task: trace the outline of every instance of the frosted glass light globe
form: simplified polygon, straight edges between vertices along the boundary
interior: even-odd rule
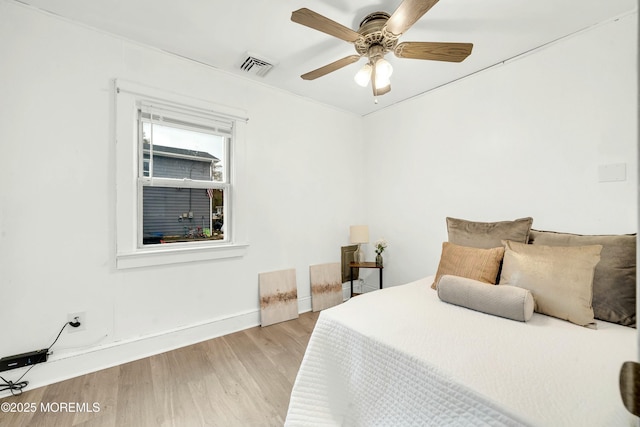
[[[389,79],[393,72],[393,68],[389,62],[382,58],[376,62],[376,76],[380,76],[385,79]]]
[[[370,80],[372,69],[371,64],[367,63],[358,72],[354,77],[355,82],[359,85],[363,87],[367,86]]]

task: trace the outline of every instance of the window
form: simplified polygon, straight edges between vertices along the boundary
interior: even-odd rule
[[[236,156],[242,155],[242,130],[246,119],[221,111],[209,103],[142,87],[134,84],[116,81],[116,165],[117,267],[122,268],[219,258],[242,255],[245,244],[240,244],[237,234],[238,213],[236,191],[237,163]]]
[[[141,229],[139,233],[138,246],[208,241],[228,241],[224,224],[227,214],[225,199],[231,191],[230,175],[228,171],[230,164],[229,148],[232,141],[233,123],[193,118],[188,117],[178,120],[175,113],[147,105],[141,105],[138,110],[138,138],[139,158],[143,162],[139,165],[138,180],[139,184],[138,197],[142,207]]]

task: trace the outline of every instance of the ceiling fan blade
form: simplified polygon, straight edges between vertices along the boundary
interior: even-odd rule
[[[376,67],[373,67],[371,77],[371,84],[374,98],[375,97],[380,96],[390,92],[391,88],[390,83],[387,85],[381,88],[377,88],[376,85]]]
[[[391,88],[391,86],[390,84],[382,88],[376,90],[377,95],[380,96],[390,92]]]
[[[358,61],[361,57],[357,55],[351,55],[346,57],[312,71],[302,75],[301,78],[305,80],[313,80],[323,76],[339,69],[353,63]]]
[[[293,12],[290,19],[294,22],[309,27],[327,34],[352,43],[359,39],[361,35],[355,31],[317,13],[306,8],[302,8]]]
[[[439,1],[437,0],[404,0],[394,12],[387,22],[386,27],[387,31],[397,36],[399,36],[405,32],[433,6]]]
[[[404,58],[430,60],[452,62],[461,62],[470,55],[473,47],[473,43],[457,43],[435,42],[404,42],[397,45],[394,51],[395,55],[400,58]]]

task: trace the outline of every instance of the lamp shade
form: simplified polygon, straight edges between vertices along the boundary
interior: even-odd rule
[[[369,243],[369,231],[367,225],[355,225],[350,227],[350,243],[358,244],[365,243]]]

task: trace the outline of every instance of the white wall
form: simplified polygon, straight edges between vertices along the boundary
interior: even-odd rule
[[[366,144],[367,212],[373,238],[384,236],[390,243],[385,258],[385,281],[390,284],[399,284],[435,273],[439,260],[442,242],[447,240],[445,217],[449,216],[480,221],[497,221],[532,216],[534,228],[587,234],[632,233],[637,231],[637,21],[637,13],[579,34],[525,56],[366,117],[363,126]],[[598,182],[599,165],[626,163],[627,179],[623,182]]]
[[[0,2],[0,301],[0,357],[47,347],[67,319],[67,313],[87,312],[86,332],[64,333],[54,348],[53,362],[37,366],[26,378],[34,386],[233,330],[259,323],[258,273],[295,267],[302,309],[310,306],[308,265],[340,261],[340,246],[348,242],[348,225],[363,218],[362,204],[353,203],[353,193],[344,190],[344,183],[361,179],[361,118],[330,108],[145,47],[124,41],[37,11],[14,2]],[[237,193],[245,212],[249,251],[244,258],[126,270],[115,270],[115,181],[112,80],[116,77],[247,111],[248,121],[244,165],[248,173]],[[12,371],[4,377],[13,379],[22,372]],[[192,327],[179,333],[170,333],[186,327]]]

